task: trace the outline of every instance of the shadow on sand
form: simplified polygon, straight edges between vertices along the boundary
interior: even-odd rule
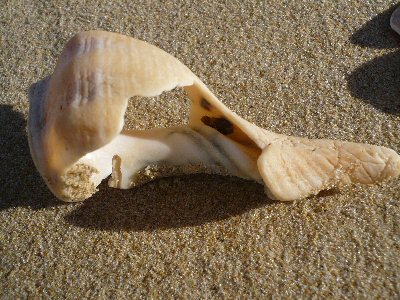
[[[371,20],[366,23],[350,37],[350,43],[364,47],[380,49],[389,49],[393,48],[395,49],[400,47],[400,40],[396,32],[391,29],[390,24],[390,19],[391,15],[395,9],[399,5],[393,5],[388,9],[372,18]]]
[[[215,175],[198,174],[171,178],[160,179],[131,190],[119,190],[106,188],[104,181],[98,193],[66,217],[67,222],[77,226],[103,230],[118,230],[151,231],[158,229],[164,229],[194,226],[225,219],[238,215],[255,208],[275,203],[266,197],[262,185],[237,178],[228,178]]]
[[[376,58],[371,61],[364,64],[356,69],[348,78],[348,87],[353,97],[360,99],[380,110],[385,113],[399,115],[400,113],[400,50],[392,53]]]
[[[59,203],[50,192],[41,178],[35,167],[30,154],[26,131],[26,121],[23,115],[13,110],[11,106],[7,105],[0,105],[0,206],[0,210],[19,206],[30,207],[34,209],[39,209],[56,205]]]
[[[396,51],[374,59],[362,65],[349,75],[347,79],[350,92],[353,97],[360,99],[385,113],[397,115],[400,114],[400,51]],[[398,49],[400,46],[400,36],[390,28],[390,17],[393,11],[398,6],[396,5],[376,16],[365,24],[355,33],[351,36],[350,40],[353,44],[366,47],[381,49]]]

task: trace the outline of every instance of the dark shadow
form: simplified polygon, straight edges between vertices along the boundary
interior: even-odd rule
[[[358,67],[347,79],[349,89],[352,96],[362,100],[372,105],[383,112],[397,115],[400,114],[400,52],[394,52],[374,59]]]
[[[30,155],[26,131],[26,121],[23,115],[13,110],[11,105],[0,105],[0,200],[0,211],[8,208],[21,206],[39,209],[56,205],[60,202],[51,194],[36,169]]]
[[[394,52],[372,60],[357,68],[347,79],[349,89],[352,96],[362,100],[385,113],[397,115],[400,113],[400,86],[399,82],[400,76],[400,52]],[[390,28],[390,17],[398,4],[392,6],[384,12],[379,14],[362,26],[362,28],[352,35],[350,40],[354,44],[367,47],[382,49],[400,48],[400,36]]]
[[[379,14],[372,19],[366,23],[356,32],[352,35],[350,39],[351,43],[364,47],[368,47],[380,49],[397,48],[400,46],[400,36],[390,28],[390,17],[394,9],[399,5],[394,5],[382,13]]]
[[[213,175],[198,174],[194,175],[160,179],[149,183],[143,186],[129,190],[119,190],[107,188],[105,181],[100,187],[100,191],[67,216],[66,220],[73,225],[100,230],[123,230],[144,231],[202,225],[206,223],[225,219],[264,205],[269,205],[275,203],[267,198],[261,185],[254,182],[232,177],[225,177]]]

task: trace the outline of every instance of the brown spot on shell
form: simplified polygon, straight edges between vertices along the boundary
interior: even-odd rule
[[[200,106],[207,110],[207,111],[211,111],[212,106],[209,101],[204,98],[201,98],[200,102]]]
[[[204,124],[215,129],[224,135],[232,134],[233,132],[233,124],[229,121],[226,119],[222,117],[221,118],[217,118],[206,116],[202,116],[201,120]]]

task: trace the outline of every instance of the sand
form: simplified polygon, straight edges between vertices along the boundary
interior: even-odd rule
[[[225,4],[184,1],[132,1],[99,3],[90,1],[4,1],[0,13],[0,298],[100,299],[165,298],[365,298],[395,299],[400,297],[400,179],[371,186],[356,186],[328,192],[293,203],[273,202],[266,197],[260,184],[239,179],[209,175],[195,175],[161,179],[128,191],[110,189],[104,183],[93,198],[83,203],[65,204],[56,200],[48,190],[36,170],[30,157],[25,128],[28,109],[28,92],[31,85],[51,74],[63,46],[76,32],[92,29],[120,32],[155,44],[178,58],[203,80],[228,107],[252,122],[277,132],[314,138],[331,138],[382,145],[400,151],[400,37],[389,29],[389,16],[397,1],[376,0],[370,1],[229,1]],[[133,99],[126,115],[128,128],[163,127],[183,123],[187,117],[188,102],[181,90],[150,99]]]

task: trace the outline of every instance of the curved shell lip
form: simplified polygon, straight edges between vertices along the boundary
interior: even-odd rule
[[[27,123],[27,134],[29,147],[31,156],[34,163],[38,171],[48,187],[54,195],[57,195],[57,192],[49,181],[46,170],[45,161],[42,156],[43,156],[43,146],[41,136],[41,129],[39,128],[43,126],[43,102],[46,95],[47,89],[51,76],[49,76],[36,83],[31,86],[29,92],[29,111]]]

